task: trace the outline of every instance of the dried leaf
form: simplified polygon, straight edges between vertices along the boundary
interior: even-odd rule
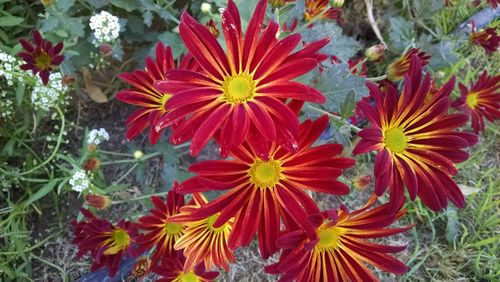
[[[99,103],[104,103],[108,102],[108,99],[102,90],[97,86],[93,84],[89,70],[86,68],[82,68],[82,72],[85,86],[85,91],[87,94],[94,102]]]

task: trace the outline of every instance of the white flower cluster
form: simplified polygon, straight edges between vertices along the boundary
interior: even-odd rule
[[[22,77],[23,76],[13,76],[12,73],[15,72],[19,72],[20,70],[19,66],[21,65],[21,61],[10,55],[1,51],[0,52],[0,76],[5,78],[6,81],[9,86],[13,86],[15,81],[17,80],[19,82],[23,82]]]
[[[68,88],[62,84],[62,75],[59,73],[55,73],[51,74],[48,85],[44,85],[39,77],[33,89],[31,96],[31,101],[37,110],[47,111],[58,103],[61,97]]]
[[[110,138],[109,134],[107,132],[104,128],[100,128],[99,130],[95,129],[93,129],[89,132],[88,137],[87,144],[93,144],[98,145],[102,142],[104,141],[108,141]]]
[[[1,117],[5,120],[10,117],[10,116],[13,112],[13,104],[12,100],[7,97],[7,92],[3,91],[1,91],[0,94],[0,109]]]
[[[89,188],[91,183],[89,178],[85,170],[79,170],[74,173],[68,183],[72,186],[72,190],[76,191],[77,192],[81,192]]]
[[[97,47],[105,43],[111,43],[119,37],[120,28],[121,28],[118,17],[114,16],[106,11],[101,11],[100,13],[93,15],[90,19],[90,27],[94,32],[94,43]]]

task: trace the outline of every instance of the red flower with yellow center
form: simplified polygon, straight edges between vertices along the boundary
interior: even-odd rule
[[[140,218],[138,226],[140,229],[146,231],[137,238],[138,247],[136,251],[137,254],[141,254],[155,246],[155,251],[151,258],[154,263],[160,263],[172,257],[175,253],[174,246],[177,241],[184,233],[184,225],[182,224],[169,222],[169,219],[173,216],[179,213],[181,207],[184,206],[184,196],[175,192],[178,183],[174,183],[174,187],[168,193],[165,201],[160,198],[155,196],[151,197],[154,208],[150,210],[150,214]]]
[[[165,261],[164,263],[160,265],[156,264],[152,266],[151,270],[162,277],[155,282],[207,282],[214,281],[218,277],[219,273],[215,271],[207,271],[202,263],[193,268],[185,268],[185,263],[186,259],[182,254],[178,253],[175,257]]]
[[[452,103],[453,106],[463,110],[471,117],[472,126],[475,133],[484,132],[485,127],[483,117],[492,122],[497,119],[500,119],[500,75],[494,76],[490,76],[485,70],[481,75],[476,83],[470,83],[470,91],[465,85],[461,84],[459,85],[461,93],[461,97]]]
[[[397,59],[388,66],[386,70],[387,76],[390,80],[395,81],[400,80],[406,75],[409,70],[411,57],[414,55],[418,56],[422,65],[420,66],[423,67],[428,64],[430,57],[427,53],[418,48],[413,48],[405,52],[401,57]]]
[[[249,244],[257,231],[260,251],[263,258],[267,258],[277,250],[275,243],[280,230],[280,218],[289,216],[312,233],[312,227],[308,226],[307,219],[308,215],[319,211],[313,200],[305,193],[304,189],[328,194],[345,195],[349,193],[349,187],[335,179],[342,174],[342,169],[351,167],[355,160],[338,157],[342,150],[342,146],[338,144],[326,144],[310,148],[327,126],[328,118],[324,116],[314,122],[310,120],[304,121],[300,126],[297,140],[299,145],[297,152],[289,152],[275,142],[264,144],[261,140],[247,141],[237,147],[232,147],[230,151],[231,160],[213,160],[200,162],[192,165],[189,170],[198,175],[179,185],[179,192],[184,193],[203,192],[213,190],[229,190],[228,192],[187,216],[175,216],[174,221],[204,219],[211,215],[220,213],[212,226],[218,228],[234,217],[234,224],[231,231],[228,244],[231,249]],[[256,153],[257,146],[261,146],[260,150],[266,151],[267,160]]]
[[[359,132],[361,140],[353,150],[355,155],[375,150],[378,151],[374,166],[375,186],[375,193],[381,196],[389,185],[392,205],[397,206],[404,201],[404,186],[406,186],[412,201],[418,195],[425,205],[436,211],[446,207],[449,198],[457,207],[464,207],[464,198],[457,184],[450,177],[458,172],[454,164],[468,159],[468,154],[461,149],[477,143],[477,136],[471,133],[455,131],[457,127],[461,126],[467,122],[467,116],[459,114],[448,114],[450,103],[448,97],[453,88],[454,79],[450,80],[447,85],[441,87],[440,93],[435,93],[428,103],[424,103],[430,89],[431,79],[428,73],[422,81],[422,72],[420,59],[415,55],[411,58],[412,77],[406,75],[402,92],[399,96],[397,90],[389,85],[386,93],[382,94],[378,87],[372,83],[367,84],[375,103],[374,107],[363,101],[358,102],[358,107],[366,116],[372,126]]]
[[[41,34],[36,29],[33,33],[33,37],[34,45],[25,39],[20,39],[19,41],[24,50],[17,54],[26,62],[19,67],[23,70],[31,70],[35,76],[38,73],[44,85],[48,84],[49,77],[53,67],[61,64],[65,58],[64,55],[60,54],[63,48],[63,43],[61,42],[53,46],[51,42],[42,38]]]
[[[159,130],[179,120],[186,118],[182,126],[176,129],[171,139],[175,145],[191,139],[191,155],[197,155],[216,132],[221,131],[221,155],[226,156],[231,145],[239,145],[250,135],[255,135],[266,140],[280,142],[290,150],[295,150],[297,145],[295,139],[298,128],[298,119],[284,103],[287,98],[323,103],[326,99],[320,92],[304,84],[291,80],[312,70],[317,64],[317,51],[328,43],[328,38],[309,44],[292,54],[301,40],[300,34],[294,34],[280,40],[275,37],[280,28],[277,22],[269,21],[266,28],[261,32],[267,4],[267,0],[259,0],[244,36],[242,32],[239,12],[234,2],[230,0],[227,8],[222,11],[222,28],[227,48],[227,55],[209,30],[186,13],[182,15],[179,31],[184,43],[205,72],[197,72],[182,70],[172,70],[166,73],[168,80],[154,84],[160,91],[176,94],[164,104],[169,113],[162,117],[155,128]]]
[[[329,6],[330,2],[329,0],[306,0],[305,4],[306,8],[304,15],[304,20],[309,21],[317,16],[325,10]],[[320,18],[325,19],[335,20],[340,23],[340,16],[343,10],[336,8],[330,7]]]
[[[483,47],[486,52],[489,53],[495,52],[500,46],[500,37],[497,33],[497,30],[493,28],[487,28],[480,31],[476,31],[475,24],[472,20],[472,29],[469,38],[470,42]]]
[[[228,247],[228,239],[232,228],[233,220],[231,219],[218,228],[214,227],[214,223],[220,214],[214,214],[204,219],[190,222],[185,222],[186,228],[183,236],[176,241],[174,248],[180,251],[182,250],[184,255],[187,259],[183,267],[189,269],[199,263],[203,262],[206,269],[212,269],[213,266],[222,267],[229,272],[228,262],[234,262],[235,260],[233,253]],[[183,207],[179,215],[183,215],[188,216],[195,211],[205,207],[208,201],[200,192],[193,194],[194,204]]]
[[[73,222],[75,239],[71,243],[78,245],[79,251],[76,258],[79,258],[89,251],[93,261],[91,268],[92,273],[102,268],[107,267],[109,277],[115,277],[123,257],[132,254],[131,247],[137,236],[137,229],[133,223],[121,219],[116,226],[104,219],[96,218],[93,214],[82,208],[82,213],[88,218],[80,222]]]
[[[412,226],[397,228],[385,228],[406,214],[406,210],[400,210],[396,215],[391,211],[391,207],[387,204],[368,210],[375,201],[376,197],[372,197],[367,205],[358,211],[350,212],[344,207],[334,210],[325,211],[319,215],[313,216],[316,236],[312,241],[303,230],[291,230],[280,237],[277,244],[284,249],[281,255],[279,262],[266,267],[267,272],[275,274],[284,274],[279,281],[347,281],[379,281],[365,264],[369,264],[384,271],[399,274],[405,273],[408,269],[406,265],[389,254],[402,251],[407,246],[393,246],[383,245],[371,242],[366,239],[384,237],[400,233],[409,230]]]
[[[171,46],[164,46],[163,42],[158,42],[156,46],[156,60],[149,57],[146,58],[145,65],[145,70],[137,70],[132,73],[123,73],[117,76],[125,82],[131,85],[133,88],[120,91],[116,94],[116,98],[123,102],[141,107],[129,116],[125,122],[128,128],[126,136],[129,141],[134,138],[149,126],[151,127],[149,132],[150,142],[154,145],[160,137],[162,130],[156,132],[155,128],[157,121],[167,113],[164,107],[166,102],[172,95],[167,92],[161,92],[152,86],[156,81],[165,80],[167,71],[175,68],[174,60],[172,54]],[[194,67],[191,61],[192,57],[188,54],[182,61],[179,66],[180,69],[193,69]]]

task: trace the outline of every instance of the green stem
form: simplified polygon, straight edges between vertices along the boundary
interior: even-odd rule
[[[156,193],[145,195],[139,196],[134,198],[122,200],[112,201],[111,204],[112,205],[116,204],[120,204],[132,201],[136,201],[146,199],[148,199],[153,196],[162,196],[166,195],[167,192],[159,192],[161,193]]]
[[[387,76],[385,73],[384,75],[376,77],[366,78],[366,80],[376,82],[376,81],[380,81],[386,79],[387,77]]]
[[[354,66],[350,69],[349,68],[349,72],[347,76],[346,77],[348,76],[355,71],[367,61],[367,58],[364,58],[360,61]]]
[[[117,185],[118,184],[130,174],[138,165],[138,163],[136,163],[130,167],[120,178],[112,183],[111,186]]]
[[[129,159],[110,161],[106,162],[102,162],[101,165],[107,165],[118,164],[129,163],[133,163],[146,160],[157,156],[163,154],[160,152],[156,152],[147,155],[139,159]]]
[[[14,174],[9,172],[7,172],[9,175],[18,176],[29,174],[37,170],[42,167],[43,167],[51,161],[52,161],[58,152],[63,139],[63,135],[65,127],[65,118],[63,113],[59,106],[55,107],[59,114],[61,118],[61,128],[59,133],[57,142],[54,150],[50,156],[43,162],[29,170],[22,172],[18,174]]]
[[[102,150],[97,151],[100,153],[111,155],[122,156],[132,157],[135,155],[128,153],[123,153],[110,151]]]
[[[324,14],[326,14],[331,7],[330,5],[327,5],[322,11],[311,19],[311,20],[304,24],[294,30],[294,33],[300,33],[305,30],[312,24],[317,21],[321,19]]]
[[[46,260],[43,258],[37,256],[33,254],[31,254],[31,257],[58,270],[61,273],[63,281],[68,281],[68,277],[66,273],[65,274],[65,270],[51,262]]]
[[[338,116],[334,115],[329,112],[315,107],[310,105],[306,105],[306,107],[321,113],[326,114],[331,118],[336,120],[351,128],[354,132],[358,133],[361,129],[355,126],[348,122],[344,119]]]

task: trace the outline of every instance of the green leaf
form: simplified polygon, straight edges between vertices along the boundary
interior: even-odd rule
[[[53,189],[60,180],[61,179],[53,179],[39,189],[33,194],[23,203],[24,207],[28,206],[34,202],[42,198],[52,191]]]
[[[111,0],[111,4],[119,8],[126,10],[127,12],[131,12],[140,8],[140,5],[137,0]]]
[[[352,116],[355,108],[355,94],[354,90],[351,89],[346,96],[346,97],[344,101],[341,106],[341,112],[340,110],[341,116],[344,120],[345,119]]]
[[[1,16],[0,19],[0,26],[8,27],[13,26],[15,26],[21,24],[24,20],[24,18],[14,16],[10,15],[6,15],[8,16]]]
[[[75,0],[57,0],[56,3],[57,9],[58,7],[61,11],[61,12],[65,13],[70,10],[70,8],[74,6],[75,2]]]
[[[364,96],[368,96],[368,90],[365,84],[365,78],[351,73],[347,64],[342,63],[333,65],[325,71],[322,72],[321,75],[313,86],[324,94],[327,100],[323,107],[326,111],[337,113],[341,112],[341,103],[345,101],[347,96],[351,91],[354,92],[354,104]]]
[[[16,100],[18,108],[20,106],[21,106],[23,98],[25,94],[25,88],[26,88],[25,84],[19,84],[16,90]]]
[[[347,60],[355,55],[361,48],[360,44],[354,39],[350,37],[343,35],[343,29],[336,24],[332,22],[327,22],[322,24],[317,23],[312,27],[303,32],[303,41],[308,42],[316,41],[326,37],[330,38],[330,43],[321,49],[320,52],[327,54],[331,56],[334,55],[343,62],[347,62]]]
[[[396,16],[394,17],[390,17],[389,20],[390,29],[389,36],[392,47],[398,51],[402,52],[403,50],[415,40],[416,36],[416,32],[413,23],[400,16]]]
[[[53,16],[48,16],[48,17],[40,21],[41,23],[41,31],[44,32],[50,32],[57,28],[59,25],[59,20],[57,17]]]
[[[446,239],[449,244],[454,244],[459,236],[460,234],[460,224],[457,211],[455,207],[449,206],[447,209],[446,213],[448,221],[447,220],[446,233]]]
[[[162,41],[165,44],[171,46],[173,54],[173,57],[176,58],[186,51],[185,46],[182,40],[179,35],[179,34],[171,32],[166,32],[158,36],[158,40]],[[156,44],[155,44],[150,51],[150,55],[153,55],[154,53],[155,48]]]

